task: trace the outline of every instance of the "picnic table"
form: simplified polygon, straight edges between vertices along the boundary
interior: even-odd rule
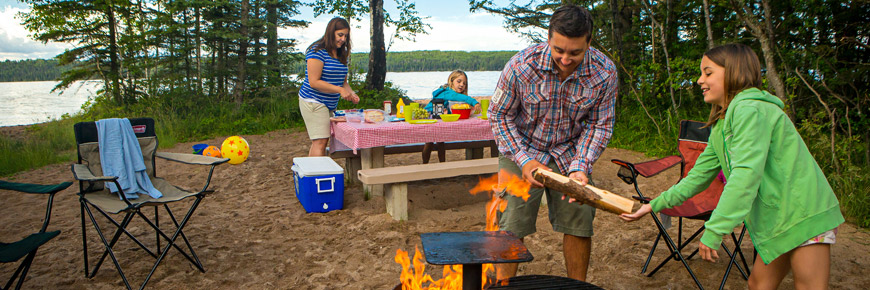
[[[384,167],[384,147],[392,145],[413,144],[435,142],[494,140],[489,121],[473,116],[467,119],[450,122],[439,121],[429,124],[412,124],[405,122],[393,122],[376,124],[364,123],[333,122],[331,126],[333,141],[333,146],[329,146],[331,151],[347,148],[360,156],[360,169],[380,168]],[[364,185],[365,191],[377,196],[383,196],[383,185]],[[348,172],[350,178],[356,178],[356,169]]]

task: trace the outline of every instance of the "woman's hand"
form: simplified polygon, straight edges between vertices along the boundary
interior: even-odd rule
[[[356,104],[359,102],[359,98],[353,90],[348,87],[343,87],[340,93],[341,98],[342,98]]]
[[[717,250],[713,250],[713,249],[708,247],[704,244],[700,242],[699,243],[699,248],[698,246],[699,255],[700,255],[702,259],[712,262],[716,262],[719,258]]]
[[[628,222],[635,221],[639,219],[645,215],[651,212],[651,206],[648,204],[643,204],[635,213],[629,214],[620,214],[619,217],[623,220]]]

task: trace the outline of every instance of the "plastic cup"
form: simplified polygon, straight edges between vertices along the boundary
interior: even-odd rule
[[[489,99],[482,99],[481,101],[480,99],[481,110],[481,114],[483,117],[487,117],[487,113],[490,101]]]

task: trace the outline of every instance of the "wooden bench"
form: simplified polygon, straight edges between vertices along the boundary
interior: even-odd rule
[[[384,197],[386,205],[386,211],[396,220],[407,220],[408,212],[407,183],[413,181],[453,177],[467,175],[490,174],[498,172],[498,158],[477,159],[425,164],[358,170],[358,178],[362,183],[367,185],[384,184]]]
[[[491,157],[498,157],[499,153],[496,144],[494,140],[480,140],[476,141],[462,141],[448,142],[444,143],[445,150],[466,149],[466,160],[483,158],[484,148],[491,147]],[[353,184],[357,183],[356,175],[357,177],[357,171],[361,170],[361,157],[359,153],[355,153],[350,149],[340,149],[330,152],[330,157],[337,159],[340,158],[345,158],[345,179],[348,184]],[[383,154],[386,155],[423,152],[424,143],[417,143],[415,144],[404,144],[385,146]],[[339,147],[346,147],[342,145]]]

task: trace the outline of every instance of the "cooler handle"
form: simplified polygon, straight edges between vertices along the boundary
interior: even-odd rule
[[[317,193],[329,193],[334,191],[335,177],[330,177],[328,178],[321,178],[315,179],[315,181],[317,185]],[[325,181],[329,181],[329,186],[331,186],[327,189],[323,189],[321,186],[322,182],[327,182]]]

